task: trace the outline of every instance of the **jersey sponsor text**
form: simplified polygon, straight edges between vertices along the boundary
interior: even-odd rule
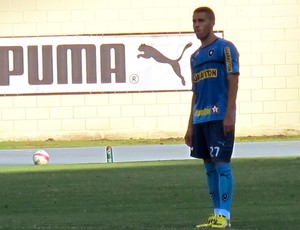
[[[199,109],[195,110],[194,115],[194,116],[198,117],[201,116],[205,116],[211,114],[211,109],[209,108],[205,108],[203,109]]]
[[[193,82],[197,82],[208,78],[212,78],[217,77],[217,69],[215,68],[213,69],[209,69],[203,70],[193,75]]]
[[[225,51],[225,55],[226,63],[227,72],[230,73],[232,72],[232,61],[230,48],[227,46],[226,46],[224,50]]]

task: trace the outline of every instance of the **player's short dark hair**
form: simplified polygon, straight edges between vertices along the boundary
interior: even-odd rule
[[[194,10],[194,14],[197,13],[207,13],[210,19],[210,20],[215,21],[215,16],[214,12],[211,8],[204,6],[200,7],[199,7]]]

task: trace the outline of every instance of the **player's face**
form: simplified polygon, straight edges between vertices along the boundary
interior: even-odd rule
[[[213,30],[214,22],[210,20],[207,13],[203,12],[199,13],[194,13],[193,16],[193,25],[194,31],[198,39],[199,39],[202,41],[206,39],[211,34]]]

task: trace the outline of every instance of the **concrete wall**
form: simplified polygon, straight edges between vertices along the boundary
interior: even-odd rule
[[[217,20],[215,30],[223,30],[225,38],[235,43],[240,53],[241,72],[238,99],[237,136],[300,133],[300,0],[229,0],[207,1],[183,0],[124,0],[120,1],[116,0],[0,0],[0,37],[89,34],[130,33],[192,31],[192,13],[195,8],[202,5],[210,6],[215,12]],[[5,140],[34,139],[123,138],[140,138],[179,137],[185,134],[190,108],[191,92],[158,92],[150,93],[94,94],[70,95],[0,96],[0,139]]]

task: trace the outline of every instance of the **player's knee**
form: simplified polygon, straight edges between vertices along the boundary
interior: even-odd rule
[[[222,162],[218,162],[215,166],[215,168],[218,174],[223,174],[227,175],[231,173],[231,164],[229,163]]]
[[[206,163],[204,164],[205,166],[206,171],[206,175],[210,177],[211,176],[216,173],[216,171],[215,164],[211,162]]]

